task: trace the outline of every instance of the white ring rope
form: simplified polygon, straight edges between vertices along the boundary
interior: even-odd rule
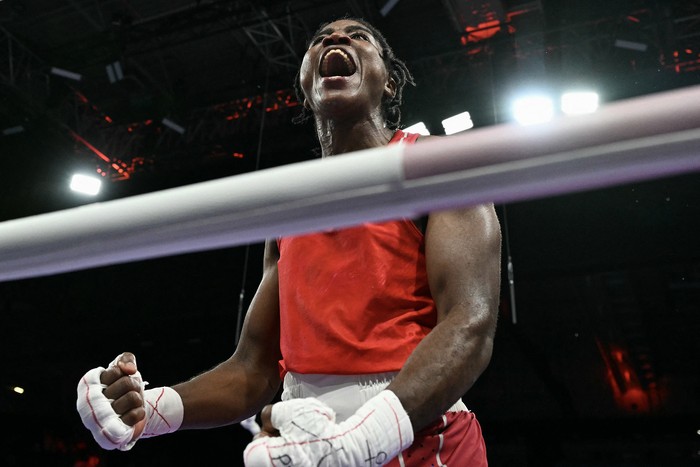
[[[566,118],[535,127],[501,125],[410,145],[393,145],[320,160],[304,162],[148,194],[29,217],[0,223],[0,281],[22,279],[178,254],[237,246],[277,236],[317,231],[368,222],[420,215],[434,210],[460,207],[486,202],[504,203],[657,178],[700,170],[700,86],[613,103],[592,115]]]

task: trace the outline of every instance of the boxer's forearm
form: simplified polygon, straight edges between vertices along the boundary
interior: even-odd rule
[[[493,347],[493,326],[490,320],[478,320],[462,323],[458,322],[457,313],[451,314],[455,319],[448,318],[442,322],[419,344],[388,388],[395,393],[408,413],[415,431],[418,431],[433,422],[467,392],[488,365]]]
[[[173,387],[182,397],[184,408],[184,418],[181,429],[193,429],[217,427],[232,424],[245,419],[257,413],[274,398],[279,386],[279,374],[268,376],[257,371],[247,371],[246,366],[232,359],[184,383],[178,384]]]

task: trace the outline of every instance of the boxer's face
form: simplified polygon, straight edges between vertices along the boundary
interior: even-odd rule
[[[335,118],[353,115],[371,115],[381,112],[382,97],[394,95],[394,82],[390,78],[382,57],[381,47],[370,31],[360,23],[352,20],[337,20],[322,28],[313,38],[303,60],[300,71],[300,83],[305,97],[304,105],[313,112],[316,118]]]

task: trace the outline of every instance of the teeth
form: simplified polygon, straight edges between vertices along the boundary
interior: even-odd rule
[[[324,55],[322,66],[322,71],[323,76],[328,74],[328,65],[329,61],[328,58],[332,55],[340,55],[349,69],[353,69],[353,63],[349,56],[341,49],[332,49]]]
[[[346,62],[350,62],[348,55],[342,50],[340,49],[333,49],[329,51],[326,56],[327,57],[332,54],[340,54]]]

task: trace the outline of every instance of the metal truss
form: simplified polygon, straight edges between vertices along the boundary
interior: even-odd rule
[[[0,26],[0,83],[7,86],[22,103],[32,116],[44,111],[44,103],[50,92],[50,82],[48,74],[49,69],[46,63],[14,37],[9,31]],[[11,118],[12,114],[5,117]]]
[[[76,151],[96,156],[97,168],[99,172],[114,179],[123,179],[141,167],[148,166],[153,158],[176,158],[180,156],[196,159],[211,153],[215,141],[232,137],[250,130],[259,120],[260,112],[271,113],[297,105],[291,90],[274,93],[264,100],[262,95],[244,98],[179,115],[176,119],[186,128],[183,136],[166,128],[159,121],[122,124],[114,123],[110,116],[95,103],[90,101],[80,90],[96,83],[81,83],[74,86],[55,78],[53,87],[64,86],[64,98],[52,108],[46,108],[45,103],[50,90],[51,77],[48,73],[49,67],[42,59],[18,41],[5,28],[0,28],[0,43],[6,56],[1,55],[0,81],[12,88],[12,96],[23,98],[20,106],[30,110],[33,117],[48,113],[61,132],[78,142]],[[198,9],[199,16],[193,23],[189,17],[190,10],[170,12],[157,18],[142,20],[136,27],[146,27],[187,14],[189,37],[182,32],[181,40],[187,40],[210,26],[209,20],[215,20],[228,30],[235,29],[243,32],[271,65],[297,69],[300,63],[292,44],[306,39],[306,29],[290,14],[273,16],[249,2],[219,1],[206,3],[209,8]],[[104,25],[99,11],[96,18],[74,1],[69,4],[98,31]],[[221,15],[221,8],[237,11],[237,23],[244,16],[246,25],[232,24],[231,16]],[[159,34],[149,35],[154,49],[158,54]],[[275,117],[268,117],[265,125],[276,125]],[[139,65],[130,57],[130,66]]]
[[[532,56],[539,57],[545,52],[559,57],[561,72],[568,76],[581,76],[605,65],[628,67],[636,71],[676,66],[680,60],[669,60],[667,56],[672,56],[676,50],[680,58],[692,51],[688,60],[695,62],[700,52],[700,9],[697,14],[667,19],[673,27],[665,29],[655,10],[643,9],[596,20],[569,24],[563,27],[542,32],[524,30],[521,34],[509,32],[478,43],[468,43],[449,51],[426,57],[411,63],[417,69],[433,70],[438,67],[446,67],[444,73],[448,75],[472,64],[478,67],[490,56],[495,62],[513,60],[529,60]],[[633,41],[645,46],[644,52],[625,50],[615,46],[617,38]]]
[[[222,34],[236,33],[241,31],[247,36],[251,32],[253,44],[262,44],[261,52],[267,53],[267,43],[273,40],[286,57],[289,52],[294,52],[298,46],[303,45],[307,31],[298,13],[335,2],[312,1],[294,2],[274,2],[266,8],[262,8],[258,2],[243,0],[219,0],[217,1],[202,1],[196,6],[164,13],[152,18],[125,18],[121,27],[128,32],[129,45],[139,47],[133,51],[142,54],[147,54],[161,48],[165,44],[172,46]]]
[[[694,2],[695,6],[693,14],[676,18],[673,22],[673,36],[674,40],[671,48],[674,50],[669,50],[669,61],[668,65],[673,67],[676,72],[695,72],[700,70],[700,2]]]
[[[113,180],[124,179],[135,173],[174,166],[180,167],[184,165],[195,164],[203,160],[220,157],[242,157],[244,153],[252,153],[250,144],[245,145],[243,137],[259,130],[262,113],[266,113],[266,129],[274,129],[281,124],[287,124],[291,118],[289,110],[299,105],[291,90],[281,90],[269,94],[250,96],[215,105],[173,118],[184,130],[181,134],[169,128],[161,121],[149,120],[124,124],[115,123],[95,106],[83,99],[77,99],[75,104],[76,126],[80,126],[80,134],[89,136],[91,145],[104,154],[109,155],[109,161],[99,157],[96,164],[97,171]],[[79,147],[79,151],[88,153],[85,147]]]
[[[242,28],[245,33],[271,66],[279,66],[296,70],[299,66],[301,61],[297,51],[300,47],[292,45],[300,39],[304,40],[306,31],[301,22],[290,13],[280,19],[272,19],[265,9],[258,10],[259,20],[256,24]]]

